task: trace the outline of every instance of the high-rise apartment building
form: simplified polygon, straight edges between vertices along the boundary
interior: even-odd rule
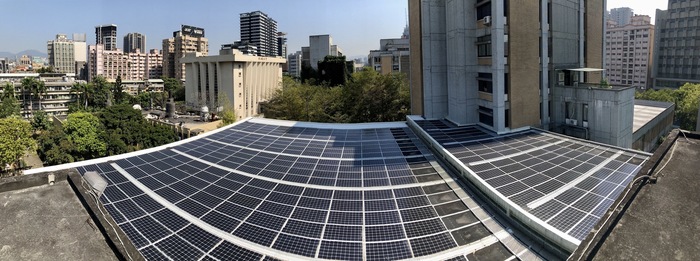
[[[286,36],[287,34],[283,32],[278,32],[277,35],[277,56],[286,57],[287,57],[287,38]]]
[[[668,0],[668,10],[656,10],[655,32],[654,49],[653,53],[654,59],[652,74],[654,88],[662,88],[666,87],[675,88],[679,87],[686,83],[700,83],[700,42],[696,39],[700,34],[698,30],[698,22],[700,19],[700,1],[674,0]]]
[[[55,40],[51,40],[47,42],[47,50],[48,58],[50,66],[54,68],[55,72],[62,73],[75,73],[75,48],[73,40],[69,40],[65,34],[57,34]]]
[[[146,66],[146,71],[147,69],[146,75],[147,79],[158,79],[162,77],[163,73],[162,67],[163,65],[163,58],[162,51],[156,49],[152,49],[147,53]]]
[[[243,13],[240,14],[240,33],[241,41],[250,43],[255,46],[257,46],[258,56],[278,56],[277,27],[277,22],[261,11],[253,11],[255,12]]]
[[[603,38],[605,5],[603,0],[547,1],[520,1],[517,5],[505,0],[465,1],[409,0],[409,8],[411,72],[410,76],[412,113],[429,118],[445,118],[459,124],[475,124],[499,133],[505,133],[527,127],[538,127],[580,137],[630,148],[632,142],[633,88],[600,88],[603,63]]]
[[[146,36],[142,34],[138,33],[128,33],[128,34],[124,36],[123,49],[124,52],[129,53],[135,52],[146,53]]]
[[[292,76],[295,77],[300,77],[301,75],[302,58],[302,54],[301,50],[296,52],[288,55],[287,58],[288,69],[287,73]]]
[[[204,55],[208,55],[208,40],[205,36],[205,29],[182,24],[181,30],[173,32],[173,37],[168,39],[163,39],[163,75],[169,77],[185,81],[185,65],[179,60],[188,53],[200,52]]]
[[[112,51],[117,49],[117,26],[114,24],[107,25],[95,26],[96,40],[96,44],[101,44],[104,46],[104,50],[108,51]]]
[[[103,44],[97,44],[88,46],[88,80],[91,81],[97,76],[101,76],[108,80],[114,80],[121,76],[122,81],[130,79],[130,73],[129,69],[130,65],[128,54],[124,53],[119,49],[113,50],[106,50]]]
[[[646,15],[634,15],[629,24],[622,26],[608,26],[605,35],[605,61],[606,75],[607,79],[610,84],[632,86],[641,89],[647,89],[650,85],[654,32],[654,26],[650,22],[650,17]]]
[[[607,19],[614,21],[614,23],[618,25],[619,26],[623,26],[631,23],[634,13],[632,9],[628,7],[621,7],[617,8],[614,8],[610,10],[609,15]]]

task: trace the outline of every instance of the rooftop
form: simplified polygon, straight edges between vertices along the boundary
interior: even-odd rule
[[[243,259],[250,260],[273,259],[360,259],[373,260],[423,258],[432,259],[560,259],[566,257],[588,233],[647,159],[648,154],[572,138],[536,129],[531,129],[500,136],[475,126],[458,126],[444,120],[428,120],[412,116],[405,122],[350,124],[328,124],[249,118],[223,128],[163,146],[115,156],[26,171],[31,176],[64,171],[74,172],[74,184],[88,171],[96,171],[109,184],[97,203],[87,209],[105,209],[108,214],[98,225],[115,223],[129,240],[117,247],[119,254],[139,252],[145,259],[188,259],[211,258],[220,260]],[[107,240],[117,241],[110,233]]]
[[[614,203],[614,211],[610,211],[596,228],[597,233],[591,234],[569,260],[586,260],[592,258],[600,260],[697,260],[700,256],[700,234],[696,233],[700,230],[700,198],[698,192],[700,181],[697,170],[700,169],[700,134],[674,130],[658,149],[631,185],[623,192],[623,196]],[[651,178],[647,179],[644,173],[650,173]]]
[[[644,100],[635,99],[634,112],[633,133],[637,131],[644,126],[668,109],[674,107],[673,103]]]
[[[21,189],[2,192],[0,194],[0,219],[3,223],[0,227],[0,241],[2,245],[0,249],[0,260],[118,260],[95,225],[66,180],[50,185],[44,185]],[[6,184],[0,184],[1,188]]]

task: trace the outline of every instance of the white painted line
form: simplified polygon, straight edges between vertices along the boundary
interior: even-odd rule
[[[561,194],[565,191],[572,188],[596,172],[601,169],[607,164],[622,154],[623,154],[623,151],[618,151],[616,154],[602,162],[592,169],[570,182],[556,190],[533,201],[527,204],[527,208],[533,209],[543,204]]]
[[[417,187],[441,184],[445,182],[443,179],[429,182],[408,184],[384,186],[370,187],[345,187],[327,186],[312,184],[305,184],[277,179],[246,173],[210,162],[190,155],[172,148],[172,151],[189,158],[220,169],[238,174],[252,178],[259,179],[276,183],[302,187],[332,190],[351,191],[371,191],[378,190],[395,189]]]
[[[528,153],[543,149],[552,146],[556,145],[569,141],[569,139],[565,139],[553,143],[537,147],[523,151],[512,154],[510,154],[486,160],[468,163],[467,165],[469,166],[473,166],[496,161],[509,158],[519,156]]]

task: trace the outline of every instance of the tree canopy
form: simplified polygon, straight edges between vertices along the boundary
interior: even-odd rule
[[[383,75],[369,68],[363,71],[354,73],[345,85],[328,88],[297,82],[288,77],[284,77],[283,88],[277,91],[264,108],[265,117],[290,120],[324,122],[337,122],[341,123],[352,122],[403,121],[410,108],[410,98],[408,85],[404,75],[399,73]]]
[[[3,88],[3,92],[1,97],[0,95],[0,118],[5,118],[11,116],[20,116],[20,108],[19,103],[15,95],[14,90],[14,86],[10,83],[6,83]]]
[[[637,92],[635,96],[636,99],[660,101],[676,103],[675,119],[683,130],[695,130],[697,121],[698,111],[698,107],[700,104],[700,84],[693,84],[687,83],[678,89],[665,89],[655,90],[651,89],[643,92]]]
[[[13,168],[18,167],[21,158],[28,150],[35,149],[36,143],[31,137],[32,128],[28,122],[16,117],[8,117],[6,118],[0,119],[0,169],[4,169],[8,165]]]
[[[103,130],[99,120],[96,116],[86,112],[77,112],[68,115],[68,117],[63,127],[67,139],[73,146],[74,153],[72,154],[76,160],[83,160],[101,157],[106,155],[107,145],[101,138]]]

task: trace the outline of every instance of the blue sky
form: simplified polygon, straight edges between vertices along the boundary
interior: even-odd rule
[[[74,33],[86,33],[88,44],[94,44],[95,38],[94,29],[96,25],[107,24],[116,24],[118,28],[118,44],[121,49],[124,35],[130,32],[138,32],[147,35],[147,49],[161,49],[162,40],[172,36],[173,31],[179,30],[181,23],[204,28],[210,44],[210,53],[217,53],[221,44],[234,42],[240,38],[239,13],[259,10],[266,13],[278,22],[278,30],[288,33],[288,52],[300,50],[301,46],[308,46],[308,35],[329,34],[334,38],[334,43],[340,46],[349,57],[368,55],[370,49],[379,49],[379,38],[399,38],[406,24],[407,0],[261,0],[253,1],[233,0],[229,1],[135,0],[106,1],[100,0],[85,1],[77,0],[40,1],[36,0],[0,0],[0,12],[3,22],[0,22],[0,33],[3,39],[0,43],[0,51],[17,52],[30,49],[46,52],[46,41],[54,39],[56,34],[64,33],[70,36]]]

